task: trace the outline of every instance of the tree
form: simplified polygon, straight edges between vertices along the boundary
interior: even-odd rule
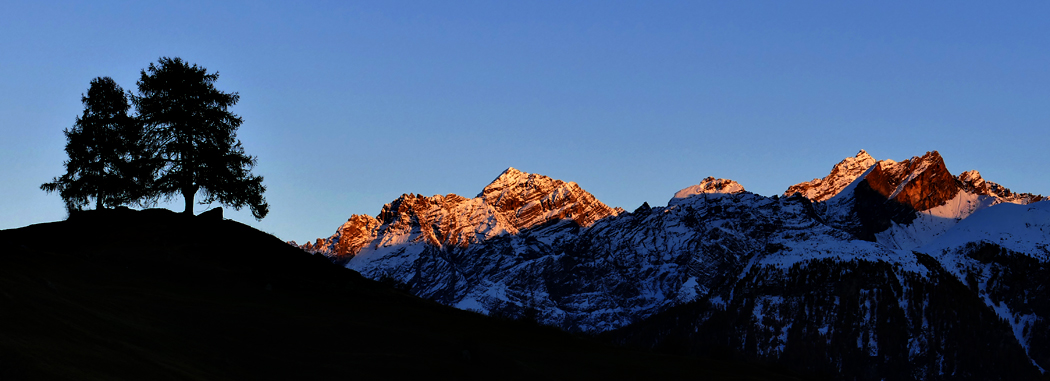
[[[91,81],[87,95],[82,95],[82,102],[85,107],[82,115],[78,117],[72,128],[63,130],[67,140],[65,150],[69,157],[64,163],[67,172],[40,187],[49,193],[58,191],[69,211],[79,210],[93,199],[97,209],[122,205],[134,202],[147,203],[149,183],[155,171],[142,125],[128,115],[129,105],[124,90],[110,77],[98,77]]]
[[[243,119],[227,110],[239,101],[238,93],[223,93],[213,86],[219,76],[218,72],[208,74],[206,68],[188,64],[179,58],[161,57],[156,65],[152,63],[142,73],[137,83],[139,94],[132,97],[140,118],[156,140],[159,154],[166,162],[152,188],[155,194],[171,198],[181,194],[185,200],[185,213],[192,214],[195,195],[202,192],[202,204],[217,202],[238,209],[248,205],[256,219],[262,219],[268,213],[268,206],[262,194],[265,190],[261,176],[252,175],[251,170],[257,162],[257,158],[246,155],[240,142],[236,137],[236,132]]]

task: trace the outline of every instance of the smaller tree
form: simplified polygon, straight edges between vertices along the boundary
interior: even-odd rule
[[[69,158],[64,164],[67,172],[40,187],[48,193],[59,192],[69,211],[79,210],[94,200],[96,210],[135,202],[149,203],[149,183],[156,171],[156,165],[143,126],[127,114],[130,107],[125,91],[109,77],[98,77],[91,81],[87,95],[82,95],[82,102],[85,107],[82,115],[77,118],[72,128],[63,130],[67,140],[65,150]]]

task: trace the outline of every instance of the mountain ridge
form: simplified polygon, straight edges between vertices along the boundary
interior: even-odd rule
[[[603,218],[625,212],[622,208],[610,208],[573,182],[566,182],[541,175],[525,173],[511,167],[504,171],[475,197],[470,199],[455,194],[427,196],[412,194],[404,194],[392,202],[384,205],[381,212],[374,218],[366,215],[353,215],[332,236],[299,246],[306,251],[341,258],[351,257],[370,246],[374,250],[405,242],[426,242],[439,247],[450,245],[462,247],[504,234],[516,234],[520,231],[557,220],[569,220],[578,225],[586,227]],[[383,234],[398,237],[372,242]]]
[[[456,194],[425,196],[408,193],[385,205],[376,217],[354,214],[331,236],[300,245],[292,241],[288,242],[312,253],[322,253],[344,263],[371,244],[373,249],[398,244],[404,240],[385,240],[371,242],[391,233],[401,236],[413,234],[410,227],[414,224],[436,228],[420,229],[418,237],[406,238],[439,246],[450,245],[463,247],[503,234],[516,234],[521,230],[558,220],[567,219],[583,227],[588,227],[600,219],[625,213],[623,207],[610,208],[573,182],[567,182],[509,167],[471,199]],[[1001,185],[983,179],[978,171],[970,170],[953,177],[947,170],[942,157],[936,150],[901,161],[875,159],[863,148],[855,156],[844,159],[834,166],[827,176],[790,186],[782,195],[788,198],[796,193],[814,202],[829,201],[846,189],[852,190],[861,182],[863,188],[876,194],[876,203],[896,202],[900,210],[893,216],[875,217],[876,230],[883,231],[896,219],[909,222],[911,214],[945,205],[963,191],[992,198],[984,207],[1004,202],[1024,204],[1046,200],[1042,195],[1027,193],[1016,193]],[[694,195],[729,194],[747,191],[734,180],[707,177],[698,184],[679,190],[668,202],[668,207]],[[448,220],[449,215],[471,216],[465,220]],[[860,234],[874,240],[874,232]],[[846,228],[855,231],[872,228]]]
[[[827,200],[840,192],[870,167],[876,163],[875,159],[862,149],[853,157],[844,159],[833,167],[831,172],[823,178],[816,178],[808,182],[800,183],[790,186],[783,194],[786,198],[796,193],[813,201],[818,202]]]
[[[565,182],[509,169],[474,199],[475,220],[461,213],[456,226],[472,234],[468,245],[437,244],[421,236],[447,237],[456,232],[431,218],[387,218],[357,255],[335,258],[330,249],[314,250],[372,279],[394,279],[416,295],[448,305],[489,314],[527,318],[569,330],[596,333],[629,330],[637,333],[619,337],[629,344],[658,349],[677,339],[638,327],[663,327],[667,314],[702,336],[691,335],[687,346],[703,353],[716,349],[711,343],[724,343],[741,358],[793,366],[791,360],[814,355],[832,362],[808,362],[800,371],[834,374],[834,362],[850,364],[849,374],[873,378],[952,379],[951,375],[985,378],[1038,374],[1050,367],[1050,358],[1038,344],[1050,341],[1042,322],[1050,320],[1050,307],[1009,289],[1011,283],[995,279],[997,273],[1015,274],[1047,266],[1049,237],[1033,233],[1034,244],[990,243],[976,238],[942,246],[956,228],[994,230],[989,224],[959,224],[972,216],[1005,211],[1009,219],[1029,219],[1029,225],[1044,226],[1043,215],[1009,207],[1044,201],[1042,196],[1013,192],[970,171],[953,176],[936,150],[901,161],[875,159],[863,150],[835,165],[827,177],[790,186],[783,196],[766,197],[749,192],[735,181],[709,177],[676,193],[665,206],[649,207],[647,202],[630,214],[618,208],[585,225],[559,214],[577,204],[537,201],[554,199],[555,189],[572,189],[576,203],[605,206]],[[988,246],[1008,251],[997,264],[989,265],[966,259]],[[967,299],[966,315],[958,322],[940,321],[952,314],[950,298]],[[994,345],[1005,358],[981,358],[965,345]],[[810,299],[796,289],[809,289],[807,281],[826,285],[825,299]],[[970,329],[986,333],[956,341],[939,340],[944,335],[960,335]],[[1022,236],[981,234],[967,236],[1019,240]],[[428,200],[425,206],[395,209],[443,211]],[[821,321],[804,318],[809,310],[821,310]],[[900,323],[893,326],[875,322],[890,315]],[[884,354],[885,361],[865,363],[872,354]],[[507,221],[524,215],[523,230]],[[848,281],[851,273],[878,284]],[[781,292],[762,284],[793,285]],[[904,290],[936,290],[934,296]],[[811,352],[835,349],[842,356]],[[335,234],[320,248],[334,247]],[[824,340],[822,346],[797,345]],[[499,213],[490,203],[506,206]],[[914,308],[933,302],[936,308]],[[963,272],[948,266],[969,266]],[[892,294],[895,303],[881,303]]]

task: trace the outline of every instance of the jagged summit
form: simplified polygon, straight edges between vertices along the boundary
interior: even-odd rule
[[[514,185],[523,183],[528,181],[531,175],[525,172],[523,172],[513,167],[509,167],[505,170],[479,193],[476,197],[483,197],[484,194],[491,189],[501,189],[514,186]]]
[[[971,170],[961,173],[957,178],[961,187],[967,191],[974,194],[992,196],[1000,199],[1004,202],[1019,204],[1027,204],[1048,199],[1042,195],[1027,193],[1014,193],[1009,189],[999,184],[985,180],[977,170]]]
[[[479,193],[478,197],[506,218],[516,230],[526,229],[554,219],[572,219],[581,225],[586,226],[606,216],[618,214],[618,210],[609,207],[584,190],[576,183],[553,179],[547,176],[523,172],[511,167],[506,170]]]
[[[954,176],[949,173],[940,154],[936,151],[930,151],[922,156],[918,156],[899,162],[888,160],[881,161],[865,176],[865,180],[871,188],[883,196],[920,211],[930,209],[944,204],[955,197],[960,188]]]
[[[309,251],[325,253],[335,258],[349,259],[361,252],[408,244],[423,243],[437,247],[463,247],[505,234],[515,234],[556,221],[571,221],[582,227],[587,227],[604,218],[619,215],[623,210],[605,205],[574,182],[567,182],[509,167],[487,185],[472,199],[453,194],[429,196],[406,194],[384,206],[377,216],[354,215],[331,236],[300,246]],[[1024,204],[1047,199],[1043,196],[1024,193],[1015,193],[1000,185],[983,179],[978,171],[967,171],[956,177],[949,173],[940,154],[936,150],[903,161],[885,160],[877,161],[863,148],[855,156],[846,158],[835,165],[826,177],[790,186],[784,194],[789,196],[797,193],[813,201],[835,204],[822,209],[827,221],[868,239],[889,227],[890,223],[908,224],[913,220],[912,212],[921,211],[938,217],[961,219],[982,208],[1004,202]],[[713,196],[745,192],[744,187],[733,180],[708,177],[697,184],[676,192],[667,205],[676,205],[696,195]],[[857,224],[848,220],[859,214],[864,228],[846,228]],[[903,209],[886,208],[895,204]]]
[[[977,170],[970,170],[962,173],[957,177],[964,185],[967,189],[972,191],[975,193],[986,194],[990,191],[989,186]]]
[[[828,177],[793,186],[785,193],[800,194],[824,205],[818,207],[824,221],[865,240],[874,241],[900,249],[909,249],[921,246],[977,211],[1002,203],[1025,204],[1046,199],[1039,195],[1017,194],[997,184],[985,181],[977,171],[970,171],[954,176],[948,171],[943,158],[936,150],[901,161],[887,160],[875,161],[863,150],[856,156],[839,163]]]
[[[710,177],[706,177],[699,184],[690,186],[675,193],[672,203],[678,200],[686,199],[696,195],[707,194],[711,195],[741,193],[745,191],[744,187],[735,181],[729,179],[725,179]]]
[[[784,196],[790,196],[797,193],[813,201],[825,201],[836,195],[864,173],[870,167],[877,161],[862,148],[855,156],[844,159],[834,166],[830,174],[821,179],[816,178],[810,181],[793,185],[784,192]]]
[[[537,193],[547,193],[552,188],[568,184],[543,175],[526,173],[510,166],[481,191],[476,197],[485,199],[492,206],[503,205],[506,210],[514,207],[507,205],[518,198],[526,198]]]
[[[1026,193],[1015,193],[996,183],[985,181],[977,171],[965,171],[957,177],[948,172],[943,158],[938,151],[930,151],[921,156],[917,156],[899,162],[889,159],[877,161],[864,150],[860,150],[854,157],[846,158],[834,166],[827,177],[793,185],[784,192],[784,196],[790,196],[797,193],[815,202],[826,201],[848,189],[853,189],[849,185],[864,183],[864,187],[875,192],[884,198],[907,206],[918,211],[929,210],[946,204],[958,195],[960,190],[965,191],[972,195],[981,195],[995,197],[995,203],[1002,202],[1025,204],[1047,199],[1043,196]]]
[[[318,252],[347,261],[363,251],[374,252],[407,244],[424,244],[436,247],[458,246],[463,247],[505,234],[514,234],[553,221],[570,220],[581,226],[588,226],[605,217],[618,215],[623,209],[609,207],[581,188],[574,182],[567,182],[536,174],[527,173],[511,167],[504,171],[474,198],[468,198],[453,194],[425,196],[408,193],[385,205],[378,216],[354,215],[331,236],[302,246],[307,251]]]

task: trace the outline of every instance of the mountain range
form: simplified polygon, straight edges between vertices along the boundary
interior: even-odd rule
[[[1036,379],[1045,377],[1050,361],[1050,208],[1043,196],[1012,191],[970,170],[953,176],[936,150],[903,161],[877,160],[863,151],[836,164],[826,177],[790,186],[782,195],[764,196],[751,193],[734,180],[709,178],[673,194],[666,206],[642,205],[630,212],[606,205],[574,183],[508,168],[474,197],[405,194],[383,207],[378,216],[352,215],[333,235],[299,246],[370,278],[398,285],[415,295],[447,305],[487,314],[529,320],[575,332],[593,333],[618,343],[679,354],[695,354],[769,363],[807,374],[838,379]]]

